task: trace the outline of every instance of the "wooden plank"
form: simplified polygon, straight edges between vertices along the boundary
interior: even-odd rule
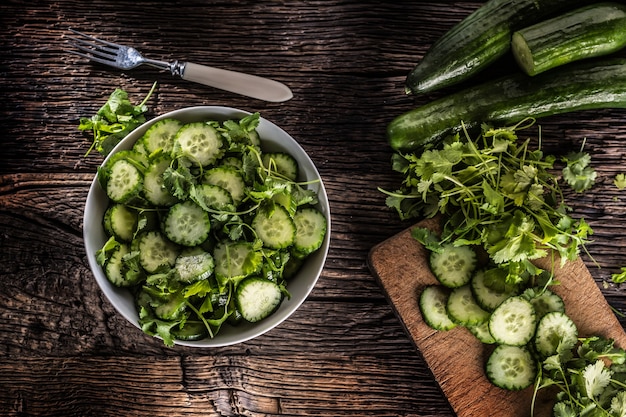
[[[319,355],[304,360],[298,353],[275,355],[250,355],[240,350],[239,354],[160,357],[148,355],[122,356],[89,356],[67,357],[22,355],[18,361],[13,358],[0,358],[0,414],[11,417],[47,415],[66,416],[196,416],[200,417],[297,415],[302,416],[381,416],[452,415],[435,385],[424,389],[424,381],[430,378],[429,372],[415,372],[416,358],[379,358]]]
[[[409,228],[372,248],[368,259],[370,267],[383,288],[404,327],[428,364],[447,398],[459,417],[482,417],[488,415],[496,415],[502,417],[525,417],[530,415],[530,404],[532,397],[532,387],[520,392],[505,391],[494,386],[484,376],[484,364],[491,348],[481,343],[464,328],[459,327],[447,332],[435,331],[424,322],[419,311],[418,295],[425,286],[438,283],[428,267],[427,250],[412,237]],[[564,300],[567,312],[577,325],[581,337],[595,335],[613,338],[619,346],[626,346],[626,334],[583,262],[580,258],[556,269],[555,276],[562,284],[553,288]],[[550,416],[550,397],[540,394],[535,416]],[[438,229],[437,220],[429,219],[416,224],[434,230]],[[543,259],[536,263],[544,269],[550,269],[550,259]]]

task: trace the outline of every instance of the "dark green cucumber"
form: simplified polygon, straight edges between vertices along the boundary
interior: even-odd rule
[[[572,64],[557,71],[551,71],[532,77],[522,74],[511,75],[454,93],[407,112],[399,116],[388,125],[387,132],[389,144],[395,150],[401,153],[416,151],[437,143],[449,135],[461,132],[463,123],[470,130],[480,126],[481,122],[496,123],[515,123],[529,117],[537,118],[574,111],[604,108],[626,108],[626,59],[616,58],[593,62],[581,62]]]
[[[578,60],[606,55],[626,47],[626,5],[608,2],[589,5],[514,32],[512,38],[512,52],[521,69],[532,76],[553,68]]]
[[[575,6],[585,1],[579,0],[489,0],[442,36],[439,40],[435,42],[409,74],[406,80],[406,94],[418,94],[428,92],[455,84],[468,79],[508,52],[513,31],[540,21],[551,13]]]

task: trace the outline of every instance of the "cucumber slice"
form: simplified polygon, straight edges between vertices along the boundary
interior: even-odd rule
[[[104,215],[104,227],[109,236],[114,236],[119,241],[126,242],[130,242],[133,238],[138,226],[138,214],[136,210],[132,209],[125,205],[121,204],[112,204],[106,211]]]
[[[296,181],[298,176],[298,164],[294,157],[286,153],[278,152],[266,153],[262,155],[263,166],[269,170],[277,173],[292,181]]]
[[[539,320],[546,314],[550,312],[565,312],[565,305],[562,298],[548,289],[535,289],[531,288],[526,290],[522,295],[530,301],[534,308],[537,316],[537,320]]]
[[[457,288],[469,283],[476,266],[476,254],[469,246],[455,246],[452,244],[443,244],[441,252],[432,252],[429,259],[432,272],[440,283],[450,288]]]
[[[293,218],[296,229],[294,244],[294,249],[302,255],[307,255],[314,252],[320,248],[323,242],[327,232],[327,222],[323,213],[312,207],[305,207],[297,210]]]
[[[484,309],[488,311],[492,311],[500,305],[504,301],[516,293],[515,289],[507,285],[503,282],[494,283],[491,275],[492,271],[478,270],[473,275],[470,282],[473,293],[479,305]]]
[[[494,350],[489,357],[486,366],[486,374],[488,379],[495,385],[501,388],[513,391],[518,391],[528,387],[533,383],[536,377],[537,370],[535,362],[527,348],[522,346],[499,345]]]
[[[139,169],[130,161],[125,159],[119,159],[112,164],[109,168],[108,178],[106,184],[106,194],[111,200],[117,203],[126,203],[137,197],[142,189],[143,181],[143,176]]]
[[[227,166],[220,166],[211,169],[206,172],[203,178],[204,183],[215,185],[227,190],[230,194],[234,203],[239,204],[243,199],[245,195],[245,183],[242,176],[235,168]]]
[[[529,342],[535,333],[536,325],[536,315],[532,304],[526,299],[520,296],[515,296],[509,298],[501,304],[493,311],[489,320],[489,330],[497,343],[515,346],[522,346]]]
[[[170,241],[158,231],[151,231],[142,234],[138,239],[137,245],[139,252],[139,258],[141,266],[150,274],[166,272],[174,266],[178,253],[178,248],[174,243]]]
[[[204,338],[209,336],[208,330],[206,326],[203,322],[198,320],[194,321],[187,320],[182,327],[176,325],[172,330],[172,334],[176,339],[185,341],[189,341],[200,340]]]
[[[194,164],[200,166],[206,166],[215,162],[222,153],[223,142],[216,129],[207,123],[199,122],[185,124],[181,127],[176,134],[173,151],[173,156],[182,156],[186,157]]]
[[[163,175],[167,168],[171,166],[172,159],[165,155],[161,155],[152,162],[147,169],[144,176],[143,193],[147,201],[156,206],[170,206],[176,203],[178,200],[169,190],[165,185]]]
[[[186,200],[171,207],[165,217],[163,224],[163,229],[165,234],[171,241],[184,246],[196,246],[202,243],[208,238],[210,230],[210,219],[208,213],[191,200]]]
[[[214,261],[212,255],[199,247],[196,247],[184,250],[180,253],[175,262],[174,268],[177,280],[184,282],[190,282],[207,278],[213,273],[214,267]]]
[[[279,286],[274,282],[264,278],[256,277],[245,278],[237,287],[236,292],[236,302],[237,308],[245,320],[251,322],[257,322],[267,317],[277,310],[283,300],[283,295]]]
[[[255,251],[251,243],[245,242],[221,242],[216,245],[213,253],[215,264],[215,275],[223,282],[229,280],[237,281],[254,273],[260,269],[262,262],[262,255]]]
[[[194,187],[194,191],[192,197],[197,204],[205,210],[224,211],[234,211],[233,201],[230,193],[225,189],[216,185],[208,184],[201,184]]]
[[[420,310],[422,314],[423,318],[427,325],[436,330],[446,331],[456,327],[456,323],[452,321],[447,312],[446,307],[449,295],[449,289],[438,285],[433,285],[425,287],[420,295],[419,302]]]
[[[496,342],[494,338],[491,334],[489,330],[488,321],[486,321],[480,324],[472,326],[466,326],[471,333],[481,342],[487,344],[495,344]]]
[[[546,357],[559,353],[571,350],[576,344],[578,340],[578,331],[574,322],[564,312],[549,312],[542,317],[537,326],[535,341],[535,345],[539,353]]]
[[[104,271],[106,276],[112,284],[118,287],[129,287],[138,284],[145,276],[138,263],[129,262],[125,259],[130,252],[128,244],[123,243],[118,246],[111,255],[104,268]]]
[[[293,244],[296,234],[296,226],[285,208],[279,205],[273,205],[272,208],[263,208],[258,211],[252,222],[252,226],[258,236],[266,247],[274,249],[278,249],[285,248]]]
[[[449,296],[447,304],[447,311],[449,316],[455,323],[467,326],[472,326],[480,324],[488,320],[490,316],[490,313],[481,308],[477,303],[473,295],[469,284],[453,289]]]
[[[175,119],[163,119],[154,124],[145,132],[140,141],[143,145],[147,153],[151,154],[161,149],[166,155],[172,152],[174,145],[174,139],[178,131],[183,125],[181,122]]]

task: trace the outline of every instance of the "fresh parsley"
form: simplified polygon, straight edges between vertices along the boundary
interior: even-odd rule
[[[127,92],[119,88],[115,89],[106,102],[92,117],[80,117],[78,129],[82,131],[91,131],[93,135],[93,142],[86,154],[87,156],[94,148],[103,156],[108,155],[118,142],[132,131],[146,121],[145,114],[148,110],[146,103],[154,91],[157,84],[155,82],[148,94],[139,105],[133,105],[129,99]]]
[[[598,173],[590,166],[591,158],[589,154],[582,152],[571,153],[562,158],[566,165],[563,169],[563,179],[577,192],[583,192],[593,187]]]
[[[579,347],[546,358],[542,363],[535,387],[535,395],[540,389],[556,388],[558,391],[553,416],[558,417],[595,416],[602,417],[626,417],[626,352],[622,349],[614,346],[614,340],[594,336],[580,339]]]
[[[530,146],[531,141],[518,139],[519,131],[523,128],[522,124],[511,127],[496,128],[484,124],[479,138],[471,139],[467,133],[448,138],[440,147],[427,150],[420,154],[394,155],[391,166],[405,176],[400,188],[394,192],[382,191],[387,195],[386,204],[397,211],[401,219],[442,216],[444,220],[441,242],[452,242],[457,245],[475,245],[483,247],[497,265],[507,271],[506,278],[509,284],[520,283],[528,274],[535,275],[538,269],[530,261],[546,256],[551,249],[560,255],[562,263],[576,258],[592,232],[591,227],[582,219],[575,220],[568,214],[572,211],[565,202],[558,182],[553,172],[556,158]],[[588,173],[587,157],[576,157],[577,164],[570,167],[581,177]],[[434,240],[426,233],[414,233],[417,239],[432,248]],[[591,181],[596,177],[590,174],[584,183]]]
[[[618,174],[617,174],[614,179],[614,184],[617,188],[621,190],[625,188],[626,188],[626,175],[622,173]]]

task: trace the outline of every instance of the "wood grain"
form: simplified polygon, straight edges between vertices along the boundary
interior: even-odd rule
[[[438,37],[482,3],[466,0],[380,2],[371,0],[313,1],[136,0],[128,2],[62,0],[0,1],[0,93],[0,385],[0,415],[9,417],[42,416],[82,417],[153,415],[218,416],[393,416],[450,417],[455,415],[428,366],[408,336],[366,263],[370,248],[409,227],[415,221],[403,222],[387,207],[379,188],[394,190],[402,179],[390,169],[391,150],[386,144],[385,127],[397,115],[451,91],[411,98],[403,93],[405,75]],[[165,348],[160,341],[144,335],[118,315],[99,290],[86,262],[82,236],[82,213],[89,185],[102,158],[95,153],[85,157],[91,138],[77,130],[79,118],[92,116],[116,87],[125,89],[137,104],[156,80],[159,86],[149,103],[148,118],[189,105],[224,105],[259,112],[294,136],[318,166],[329,195],[333,228],[328,261],[316,288],[293,317],[264,336],[241,345],[219,349]],[[612,177],[624,168],[624,111],[604,110],[547,118],[542,122],[545,150],[558,153],[579,149],[584,138],[600,176],[592,193],[567,196],[572,205],[595,228],[594,241],[589,248],[600,268],[587,256],[582,258],[614,309],[626,311],[624,288],[609,283],[610,275],[626,264],[626,195],[612,186]],[[271,77],[290,85],[295,97],[285,104],[266,103],[186,82],[148,67],[122,73],[65,53],[69,27],[138,47],[144,54],[159,59],[179,59]],[[514,70],[509,56],[479,78],[485,80],[495,74]]]
[[[428,265],[428,251],[411,236],[411,227],[372,248],[368,259],[370,267],[381,284],[404,327],[428,364],[439,384],[459,417],[480,417],[490,415],[505,417],[525,417],[530,415],[530,405],[533,394],[533,387],[517,392],[503,390],[491,384],[485,376],[484,366],[492,347],[481,343],[466,329],[460,326],[445,332],[434,330],[425,323],[419,310],[419,295],[426,286],[438,284]],[[555,279],[562,284],[552,287],[564,300],[567,313],[576,324],[580,337],[599,336],[614,339],[618,346],[626,347],[626,334],[582,260],[578,259],[555,267]],[[542,390],[538,398],[535,416],[550,416],[550,396]],[[440,230],[437,218],[419,222],[413,227],[426,227],[435,231]],[[552,259],[546,258],[535,262],[541,269],[552,270]]]

